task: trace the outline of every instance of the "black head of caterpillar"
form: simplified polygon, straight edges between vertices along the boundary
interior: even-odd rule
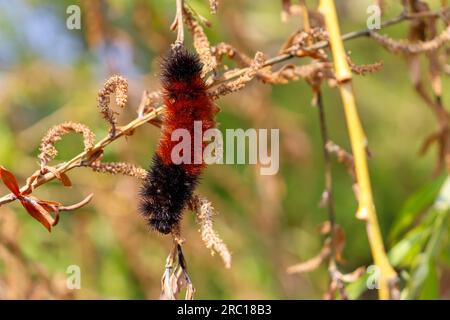
[[[178,45],[173,48],[169,51],[167,55],[164,59],[162,65],[162,72],[161,76],[163,85],[165,88],[169,84],[175,82],[183,82],[191,80],[193,77],[200,76],[202,69],[202,65],[197,55],[189,52],[182,46]]]
[[[183,46],[176,46],[171,50],[163,61],[162,68],[162,75],[163,93],[165,108],[160,140],[150,168],[140,193],[140,211],[152,228],[163,234],[168,234],[179,224],[183,211],[192,195],[205,164],[173,164],[171,156],[172,149],[177,142],[171,140],[172,131],[179,128],[188,129],[193,139],[194,121],[202,121],[206,129],[214,127],[214,119],[213,105],[207,94],[206,87],[201,76],[202,65],[197,55],[189,53]]]

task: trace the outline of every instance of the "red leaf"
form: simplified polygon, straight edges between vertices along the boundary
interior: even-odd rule
[[[58,207],[62,206],[61,205],[61,203],[53,201],[42,200],[36,198],[32,200],[34,200],[39,204],[44,207],[47,207],[48,205],[49,209],[47,211],[55,212],[58,211]]]
[[[64,173],[61,173],[60,176],[60,180],[64,186],[69,187],[73,186],[72,185],[70,178]]]
[[[55,213],[55,217],[51,225],[54,226],[59,222],[59,208],[61,205],[61,203],[51,201],[41,200],[40,201],[38,198],[37,203],[41,206],[49,213],[53,212]]]
[[[17,180],[13,174],[2,166],[0,166],[0,176],[6,187],[17,197],[21,195],[19,186]]]
[[[30,202],[30,199],[26,198],[22,198],[24,199],[20,199],[20,200],[22,204],[31,216],[41,223],[50,233],[51,231],[51,227],[55,224],[55,220],[41,205],[34,201]]]
[[[46,167],[48,171],[49,171],[54,174],[57,179],[60,180],[63,185],[67,187],[71,187],[72,185],[71,181],[68,176],[64,173],[63,172],[59,172],[56,168],[52,167]]]
[[[56,226],[58,224],[60,215],[59,216],[59,211],[56,211],[55,214],[55,218],[53,223],[52,226]]]

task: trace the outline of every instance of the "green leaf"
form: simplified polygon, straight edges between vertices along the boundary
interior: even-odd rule
[[[423,295],[426,297],[430,296],[438,290],[433,282],[438,280],[432,278],[438,276],[433,274],[436,270],[435,264],[437,256],[441,248],[445,233],[448,228],[448,217],[450,210],[450,178],[447,179],[440,191],[438,196],[428,216],[435,216],[432,220],[433,224],[428,227],[430,233],[430,237],[423,252],[418,256],[417,265],[414,266],[411,273],[411,278],[402,294],[406,299],[414,299]],[[425,284],[427,281],[428,291],[425,291]]]
[[[394,246],[391,249],[388,254],[389,260],[394,267],[404,267],[409,266],[414,263],[415,257],[421,252],[423,247],[430,234],[430,231],[420,226],[409,232],[402,240],[401,240]]]
[[[424,280],[419,298],[425,300],[434,300],[439,298],[439,280],[438,275],[437,268],[434,262],[430,261],[428,265],[428,274],[425,280]]]
[[[417,216],[425,210],[431,205],[432,205],[437,196],[446,177],[447,176],[443,175],[427,184],[414,194],[407,200],[399,214],[397,216],[393,224],[390,234],[390,241],[393,242],[398,238],[401,233],[413,223]]]
[[[369,275],[367,272],[357,280],[347,285],[345,289],[347,293],[349,300],[355,300],[361,297],[362,294],[368,290],[367,284],[367,280],[368,280]]]

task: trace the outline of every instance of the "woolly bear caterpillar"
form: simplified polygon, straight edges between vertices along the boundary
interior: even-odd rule
[[[164,234],[168,234],[179,224],[183,210],[191,197],[202,171],[206,166],[203,159],[200,164],[195,164],[193,159],[197,159],[200,150],[192,148],[194,144],[191,140],[191,155],[192,161],[188,164],[174,164],[171,157],[172,148],[180,142],[171,140],[173,131],[177,129],[185,129],[189,131],[191,139],[194,140],[194,121],[201,121],[203,132],[215,126],[214,116],[215,109],[207,93],[207,88],[201,76],[202,65],[197,55],[188,52],[183,46],[179,45],[171,49],[167,56],[163,61],[162,68],[162,83],[164,91],[164,98],[165,110],[160,141],[140,193],[140,211],[154,229]]]

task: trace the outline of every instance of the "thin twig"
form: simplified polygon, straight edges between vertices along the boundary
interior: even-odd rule
[[[95,161],[99,153],[103,152],[104,148],[108,145],[121,137],[128,136],[132,134],[135,129],[145,124],[163,113],[164,108],[162,106],[152,110],[142,117],[138,117],[123,127],[118,127],[117,132],[114,136],[108,135],[100,141],[89,151],[83,151],[70,160],[60,164],[55,167],[58,173],[64,173],[80,166],[87,166],[94,161]],[[55,172],[48,172],[44,175],[42,175],[35,179],[32,185],[33,189],[53,180],[56,178]],[[0,198],[0,206],[13,201],[17,199],[11,193]],[[25,185],[19,190],[23,191],[28,190],[29,186]]]
[[[360,190],[359,195],[359,207],[357,217],[366,221],[367,233],[374,261],[380,272],[380,277],[379,281],[380,285],[379,295],[380,299],[387,299],[391,298],[391,289],[397,278],[396,272],[390,264],[385,250],[374,204],[367,162],[367,140],[359,116],[353,91],[352,82],[352,75],[346,58],[346,54],[340,34],[340,29],[334,2],[333,0],[321,0],[319,9],[325,17],[326,25],[329,32],[331,46],[334,60],[336,75],[340,90],[355,162],[355,167]]]
[[[335,237],[335,227],[336,223],[334,203],[333,194],[333,190],[332,169],[330,155],[327,149],[327,145],[329,138],[323,101],[323,96],[321,90],[317,94],[317,105],[319,113],[319,119],[322,141],[323,154],[324,158],[325,176],[325,191],[324,198],[328,211],[328,218],[330,225],[331,248],[330,265],[330,269],[336,267],[335,262],[335,254],[336,250],[334,241]]]
[[[184,27],[183,18],[184,0],[176,0],[176,15],[174,20],[170,28],[173,30],[177,29],[177,37],[175,42],[175,46],[180,45],[184,43]]]

